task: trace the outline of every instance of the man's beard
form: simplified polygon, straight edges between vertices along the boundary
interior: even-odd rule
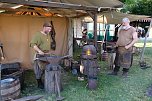
[[[122,28],[120,29],[127,30],[132,26],[122,26]]]
[[[45,31],[45,34],[49,34],[49,32],[47,31]]]

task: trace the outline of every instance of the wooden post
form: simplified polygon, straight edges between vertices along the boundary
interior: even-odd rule
[[[56,94],[57,93],[57,89],[55,79],[55,74],[57,74],[57,81],[58,79],[57,83],[58,81],[60,92],[62,88],[61,79],[61,70],[57,67],[60,65],[55,65],[57,66],[48,67],[51,68],[52,68],[52,70],[48,69],[50,70],[45,70],[45,91],[48,93],[55,93]]]
[[[97,49],[98,51],[97,42],[97,13],[95,11],[94,16],[94,20],[93,18],[94,22],[94,40],[95,46]]]
[[[93,20],[94,22],[94,44],[97,50],[98,50],[97,43],[97,12],[93,11],[95,12],[88,11],[87,12]]]

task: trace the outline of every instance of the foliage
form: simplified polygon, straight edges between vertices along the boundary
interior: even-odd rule
[[[134,14],[143,15],[147,15],[152,16],[152,5],[151,7],[152,3],[152,0],[120,0],[125,3],[125,5],[123,9],[120,11],[124,12],[128,12]]]
[[[151,7],[152,3],[152,0],[142,0],[140,1],[130,9],[132,13],[137,14],[143,15],[147,15],[152,16],[152,5]]]

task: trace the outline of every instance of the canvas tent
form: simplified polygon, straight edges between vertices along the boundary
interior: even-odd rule
[[[68,47],[69,35],[73,36],[72,35],[72,29],[70,17],[78,17],[89,13],[94,17],[95,17],[92,12],[93,11],[98,12],[98,10],[107,9],[107,7],[111,8],[115,7],[122,6],[122,3],[116,0],[110,0],[114,2],[113,3],[106,0],[94,0],[96,1],[88,0],[61,0],[52,0],[48,2],[39,0],[32,1],[34,0],[0,0],[0,40],[3,44],[4,48],[4,53],[6,58],[4,62],[21,62],[23,67],[26,68],[31,68],[32,56],[32,50],[29,46],[29,43],[31,39],[35,32],[41,30],[43,22],[48,21],[53,21],[56,32],[56,38],[57,46],[55,52],[58,55],[64,55],[68,52]],[[10,8],[13,6],[17,6],[15,5],[22,5],[21,7],[14,9]],[[44,15],[49,12],[48,16]],[[20,12],[20,14],[18,13],[16,12]]]
[[[113,24],[121,24],[122,21],[121,20],[125,17],[129,18],[131,22],[132,21],[149,21],[150,22],[149,18],[147,18],[151,16],[142,15],[138,15],[130,14],[122,13],[118,11],[114,10],[109,10],[111,11],[105,11],[101,13],[98,14],[97,21],[98,23]],[[93,20],[89,17],[85,17],[84,20],[86,22],[93,22]]]
[[[104,7],[102,8],[109,7],[114,8],[118,7],[122,7],[123,3],[122,3],[118,0],[51,0],[49,1],[55,2],[68,3],[72,4],[76,4],[84,6],[94,6],[99,8],[102,7],[100,8]]]
[[[65,18],[44,18],[28,17],[26,16],[22,17],[18,17],[12,16],[14,17],[8,16],[0,16],[0,39],[3,44],[4,49],[5,61],[3,62],[20,62],[25,66],[22,66],[27,68],[30,67],[32,61],[33,55],[32,49],[29,47],[29,43],[32,37],[36,32],[41,30],[42,28],[43,22],[48,21],[53,21],[55,28],[56,34],[57,32],[56,37],[57,45],[55,53],[58,55],[65,55],[67,46],[67,38],[68,20]],[[58,41],[59,40],[61,41]]]
[[[103,15],[106,17],[107,23],[112,24],[121,24],[123,18],[126,17],[130,19],[130,21],[134,21],[141,20],[141,19],[149,17],[150,16],[140,15],[128,14],[115,11],[111,11],[107,12],[102,12],[102,16]]]

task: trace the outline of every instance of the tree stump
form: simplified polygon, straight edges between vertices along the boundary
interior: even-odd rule
[[[55,74],[57,74],[57,81],[58,79],[57,83],[58,81],[60,92],[61,90],[62,85],[61,82],[61,69],[59,68],[62,68],[58,65],[53,65],[49,64],[46,68],[45,73],[45,91],[48,93],[55,93],[56,95],[57,91],[57,88],[55,80]]]

